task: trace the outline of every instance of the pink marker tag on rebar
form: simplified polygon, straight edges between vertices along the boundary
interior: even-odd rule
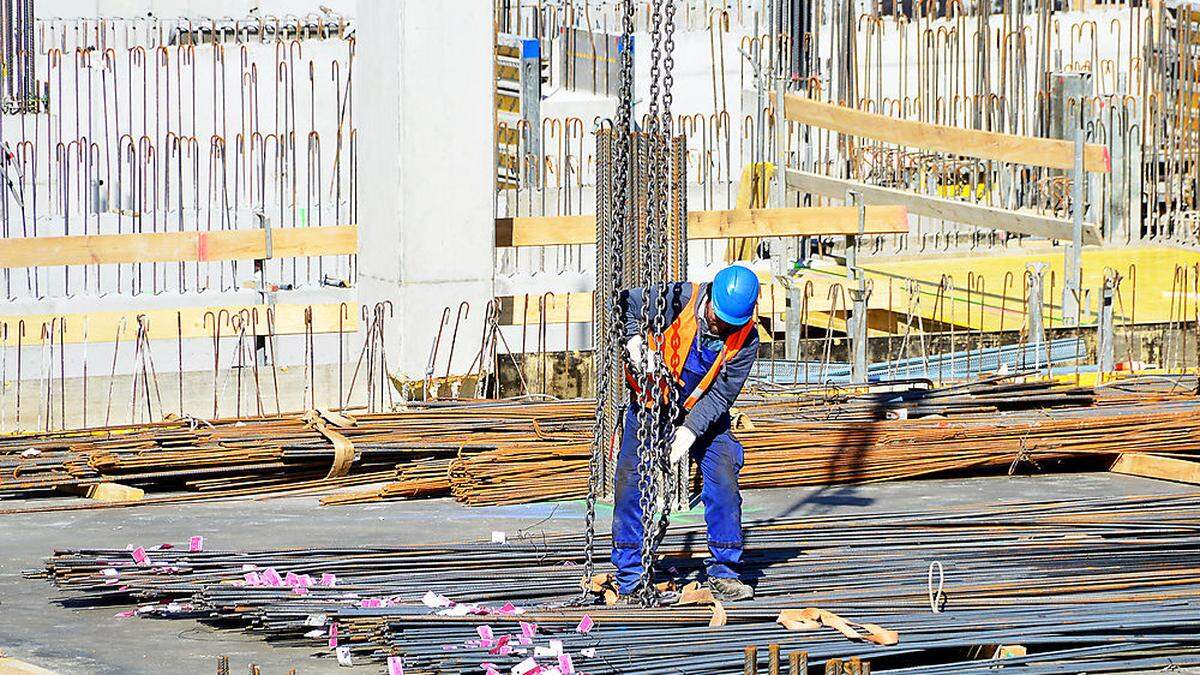
[[[582,634],[588,634],[593,628],[595,624],[594,620],[588,615],[584,615],[581,619],[575,631]]]
[[[247,585],[252,586],[257,586],[262,585],[261,575],[257,572],[251,572],[244,573],[244,578]]]
[[[558,656],[559,670],[565,675],[574,675],[575,671],[572,658],[569,654],[562,654]]]
[[[533,638],[524,636],[518,636],[518,644],[525,646],[533,646]]]
[[[268,568],[262,573],[261,577],[264,584],[275,587],[283,584],[282,579],[277,571],[273,568]]]
[[[114,615],[114,617],[119,618],[130,618],[135,615],[135,611],[133,610],[126,611],[120,612]]]
[[[308,588],[303,586],[296,586],[292,588],[292,589],[295,594],[302,596],[307,595],[309,592]]]
[[[133,560],[139,565],[147,565],[150,563],[144,547],[136,547],[131,553]]]
[[[523,614],[524,610],[514,606],[511,602],[507,602],[496,611],[500,614],[505,615]]]
[[[378,598],[368,598],[360,601],[360,608],[378,608],[382,606],[382,601]]]
[[[507,646],[511,638],[509,635],[503,635],[498,639],[490,650],[492,654],[501,654],[510,652],[512,648]]]
[[[329,573],[323,573],[320,579],[320,585],[326,587],[332,587],[336,585],[336,575]]]
[[[328,632],[329,638],[328,644],[330,649],[336,649],[338,645],[338,624],[335,622],[330,624]]]
[[[533,638],[537,632],[537,623],[522,622],[518,622],[523,636],[527,638]]]
[[[388,675],[404,675],[404,673],[402,657],[396,656],[391,656],[387,658]]]
[[[284,578],[284,583],[289,586],[297,586],[300,582],[300,577],[294,573],[289,571]]]
[[[202,551],[204,540],[202,536],[191,536],[189,542],[188,551],[193,553]]]
[[[479,636],[483,639],[488,640],[494,640],[494,633],[491,627],[485,624],[477,626],[477,632]]]
[[[479,667],[485,671],[485,675],[500,675],[498,668],[494,663],[484,662],[480,663]]]

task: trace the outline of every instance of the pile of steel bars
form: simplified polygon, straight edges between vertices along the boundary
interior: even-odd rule
[[[0,500],[38,498],[2,512],[111,506],[77,499],[45,499],[111,482],[143,489],[149,494],[140,504],[304,494],[321,495],[326,505],[449,496],[473,506],[581,498],[586,494],[592,427],[592,402],[511,400],[416,404],[402,411],[351,416],[332,414],[204,421],[175,420],[147,425],[0,437]],[[1129,449],[1200,458],[1200,400],[1194,396],[1195,384],[1172,379],[1131,381],[1095,389],[1040,381],[1026,382],[995,379],[935,388],[925,381],[898,383],[861,392],[827,390],[771,395],[751,391],[738,403],[737,434],[747,449],[741,484],[746,488],[871,482],[937,475],[1054,468],[1061,461],[1084,457],[1106,458]],[[334,473],[336,437],[349,444],[355,457],[344,472]]]
[[[302,492],[328,493],[348,486],[381,483],[395,478],[398,466],[403,476],[416,480],[432,479],[437,467],[446,467],[449,460],[513,445],[545,446],[547,435],[583,429],[590,415],[587,402],[492,401],[451,404],[414,404],[400,412],[355,416],[331,415],[329,423],[312,415],[233,419],[213,421],[175,420],[143,425],[0,437],[0,499],[50,496],[110,481],[168,495],[162,498],[173,501]],[[355,459],[343,476],[331,475],[336,447],[321,425],[351,443]],[[448,488],[448,479],[439,479],[444,488],[429,488],[442,495]]]
[[[781,518],[747,525],[746,574],[758,588],[756,600],[723,606],[725,625],[710,626],[715,613],[711,606],[659,608],[572,605],[582,567],[582,537],[574,535],[510,537],[507,542],[423,546],[250,551],[190,551],[185,547],[139,551],[125,549],[58,551],[31,577],[47,577],[59,590],[61,603],[80,606],[130,606],[129,615],[202,620],[241,627],[274,642],[327,649],[332,634],[355,662],[402,658],[406,673],[487,672],[486,663],[505,673],[541,648],[539,663],[549,668],[557,647],[584,673],[741,672],[746,645],[759,645],[764,669],[768,643],[806,652],[811,662],[855,656],[871,661],[874,671],[971,672],[988,668],[1014,668],[1024,672],[1102,672],[1200,663],[1200,494],[975,504],[951,508]],[[792,633],[775,622],[783,609],[820,608],[855,622],[876,624],[899,633],[899,643],[888,646],[851,641],[831,629]],[[681,584],[697,578],[706,552],[701,530],[672,526],[661,549],[663,574]],[[979,661],[989,645],[1022,645],[1029,655],[1010,661]],[[596,623],[591,631],[577,630],[586,615]]]

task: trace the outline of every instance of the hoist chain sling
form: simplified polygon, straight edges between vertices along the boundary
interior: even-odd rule
[[[623,321],[619,306],[619,292],[623,278],[624,233],[637,231],[625,225],[631,215],[629,169],[632,152],[638,152],[638,164],[647,173],[646,228],[643,236],[635,236],[639,244],[640,278],[644,299],[638,333],[647,336],[647,343],[660,344],[665,331],[666,297],[661,290],[668,277],[670,239],[668,235],[672,202],[669,172],[673,131],[671,112],[675,6],[674,0],[654,0],[651,20],[652,44],[649,112],[645,120],[644,143],[633,146],[632,125],[633,67],[632,38],[634,14],[632,2],[622,1],[622,51],[618,117],[614,135],[612,217],[606,220],[605,240],[608,244],[607,269],[597,271],[598,278],[606,272],[610,294],[605,304],[609,329],[595,355],[604,359],[597,368],[597,407],[587,506],[584,596],[588,596],[594,571],[595,507],[601,481],[599,457],[605,451],[604,424],[605,405],[614,384],[612,364],[622,359]],[[670,491],[672,469],[667,457],[678,409],[677,393],[673,386],[661,387],[670,380],[668,365],[658,358],[653,369],[640,369],[638,375],[640,390],[649,392],[667,391],[666,399],[637,407],[639,488],[642,525],[640,599],[645,606],[656,602],[653,580],[653,554],[665,534],[673,496]],[[654,298],[654,312],[650,308],[651,294]]]
[[[621,346],[623,335],[619,296],[623,276],[624,244],[621,234],[628,212],[627,186],[630,157],[634,64],[631,46],[634,29],[634,4],[632,0],[621,0],[621,40],[619,90],[616,123],[611,135],[612,185],[619,186],[620,190],[611,190],[611,218],[597,220],[605,223],[604,240],[608,245],[606,269],[596,269],[596,287],[601,288],[601,274],[607,271],[609,296],[604,301],[604,310],[607,314],[607,335],[596,335],[595,359],[596,403],[592,453],[589,462],[589,486],[586,509],[585,568],[581,601],[591,601],[591,581],[594,575],[594,548],[596,505],[601,483],[600,456],[606,451],[605,412],[613,382],[613,364],[621,362]]]

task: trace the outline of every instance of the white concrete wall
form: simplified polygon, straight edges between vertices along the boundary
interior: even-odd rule
[[[486,304],[492,296],[494,216],[492,22],[489,2],[462,3],[452,12],[441,3],[416,0],[364,3],[359,8],[357,109],[360,133],[371,141],[362,144],[361,168],[359,284],[362,302],[393,301],[397,318],[385,339],[395,374],[408,378],[423,377],[444,308],[451,308],[450,325],[444,327],[442,355],[447,351],[459,302],[470,302],[470,312],[460,327],[453,371],[466,371],[478,343]]]

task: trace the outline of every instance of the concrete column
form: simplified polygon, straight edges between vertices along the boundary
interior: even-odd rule
[[[470,312],[459,328],[452,373],[464,373],[478,349],[486,305],[493,293],[494,203],[493,114],[493,29],[490,3],[476,2],[447,4],[422,0],[359,3],[354,89],[359,130],[360,255],[359,260],[360,299],[368,306],[390,299],[396,315],[387,321],[386,351],[393,374],[410,379],[423,378],[444,307],[450,307],[450,319],[444,331],[434,371],[438,377],[445,372],[455,314],[461,301],[470,302]]]

